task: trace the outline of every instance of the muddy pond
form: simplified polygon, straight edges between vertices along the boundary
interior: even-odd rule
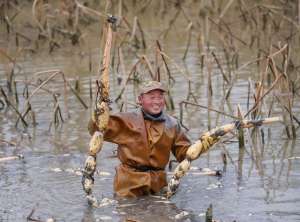
[[[100,59],[99,37],[87,38],[82,48],[69,45],[49,53],[46,49],[35,53],[23,53],[16,58],[18,66],[15,70],[16,90],[19,95],[19,107],[23,112],[25,107],[24,90],[24,81],[34,78],[37,85],[29,87],[29,94],[37,87],[39,80],[36,73],[48,70],[62,70],[71,85],[78,93],[87,107],[82,104],[68,87],[67,97],[64,93],[63,77],[58,76],[49,82],[47,89],[56,94],[62,111],[63,122],[54,127],[53,119],[54,100],[47,90],[39,90],[31,100],[31,105],[35,113],[36,125],[23,126],[20,121],[16,128],[17,115],[11,108],[3,107],[0,111],[0,158],[22,154],[24,158],[0,162],[0,222],[27,221],[29,216],[33,219],[44,221],[52,217],[56,221],[80,221],[84,222],[101,221],[161,221],[205,221],[205,212],[211,203],[213,210],[213,218],[218,221],[239,221],[243,222],[258,221],[278,222],[283,221],[300,221],[300,140],[288,138],[284,123],[276,123],[245,131],[245,152],[240,151],[237,137],[228,136],[208,152],[193,162],[191,170],[182,178],[179,190],[169,201],[161,196],[152,196],[133,199],[122,199],[114,197],[113,184],[115,169],[119,162],[115,155],[117,146],[106,142],[97,159],[98,172],[95,177],[94,195],[105,204],[99,208],[94,208],[88,205],[81,183],[81,169],[87,156],[88,145],[90,138],[87,127],[94,103],[90,98],[90,85],[95,86]],[[170,57],[169,68],[175,81],[170,88],[175,109],[166,111],[179,118],[182,113],[183,124],[188,128],[187,134],[194,141],[207,130],[233,121],[230,117],[202,108],[187,105],[181,114],[179,103],[189,98],[189,101],[208,106],[235,116],[238,103],[246,114],[247,104],[249,77],[252,81],[259,79],[256,65],[232,71],[235,79],[228,100],[224,101],[224,79],[218,65],[209,52],[214,51],[225,71],[229,71],[222,46],[212,37],[209,47],[205,46],[202,53],[210,55],[211,66],[201,67],[201,56],[196,39],[192,38],[186,58],[182,60],[186,50],[187,35],[183,34],[188,28],[182,16],[178,22],[186,25],[173,28],[167,38],[160,41],[164,52]],[[136,51],[140,55],[146,54],[153,59],[156,38],[166,24],[155,27],[160,21],[159,16],[149,18],[146,12],[140,16],[148,46],[147,51]],[[130,80],[123,96],[128,102],[122,109],[134,110],[136,99],[136,81]],[[122,88],[119,84],[120,70],[113,67],[110,72],[111,78],[111,99],[115,100]],[[7,73],[10,65],[4,57],[0,59],[0,86],[6,90],[7,84]],[[124,51],[124,64],[128,73],[138,59],[133,54]],[[239,67],[256,58],[250,50],[241,50]],[[11,42],[6,34],[0,34],[0,48],[12,51]],[[222,171],[222,176],[208,176],[199,174],[202,167]],[[282,116],[282,107],[277,103],[273,103],[271,116]],[[299,95],[293,101],[293,114],[299,117],[300,109]],[[268,95],[262,108],[266,118],[273,97]],[[112,112],[120,111],[120,104],[112,102]],[[210,72],[212,95],[209,91],[209,83],[208,72]],[[222,156],[225,152],[227,159],[227,166],[223,163]],[[146,70],[140,68],[138,78],[144,79],[141,73]],[[169,179],[175,167],[167,170]],[[97,25],[93,25],[89,31],[93,29],[97,30]],[[12,100],[14,95],[7,93]],[[45,80],[46,74],[40,78]],[[192,92],[192,98],[187,96]],[[251,98],[250,106],[254,103]],[[89,62],[92,67],[89,71]]]

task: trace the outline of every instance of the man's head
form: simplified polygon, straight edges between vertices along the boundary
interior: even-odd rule
[[[165,104],[164,94],[165,90],[163,86],[160,82],[154,81],[148,81],[143,84],[140,90],[140,94],[138,98],[138,100],[144,111],[152,115],[155,115],[160,113],[163,111]]]

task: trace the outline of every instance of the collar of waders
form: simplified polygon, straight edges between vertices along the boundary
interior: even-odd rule
[[[142,109],[141,108],[143,115],[144,119],[147,120],[155,121],[160,122],[164,122],[166,119],[164,113],[162,112],[156,115],[152,115],[146,112]]]

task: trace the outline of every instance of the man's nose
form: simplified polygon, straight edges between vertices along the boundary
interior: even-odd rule
[[[153,102],[157,104],[159,104],[163,101],[159,98],[155,98],[154,100],[153,98]]]

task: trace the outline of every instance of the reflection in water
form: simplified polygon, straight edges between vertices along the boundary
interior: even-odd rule
[[[239,147],[238,161],[237,174],[238,186],[240,185],[242,180],[243,174],[243,163],[244,159],[245,149],[244,147],[242,148]]]
[[[96,209],[88,205],[87,205],[85,210],[84,211],[84,212],[81,222],[92,222],[96,221],[95,219],[94,212]]]
[[[140,199],[142,200],[138,200],[134,203],[133,201],[121,201],[119,207],[117,207],[118,212],[119,212],[125,215],[121,216],[122,220],[144,221],[153,221],[153,217],[154,218],[159,221],[171,221],[171,215],[175,213],[178,214],[180,210],[176,209],[175,204],[156,202],[152,200],[150,203],[149,199]],[[129,206],[125,206],[129,204],[131,203],[134,205]]]
[[[254,129],[248,134],[251,146],[251,157],[252,161],[251,165],[256,167],[257,172],[260,177],[261,185],[265,192],[264,200],[268,203],[274,202],[276,199],[278,191],[281,192],[287,191],[289,186],[289,179],[290,173],[292,169],[292,161],[288,158],[294,155],[295,141],[286,140],[283,142],[281,147],[272,145],[272,141],[271,132],[269,128],[268,131],[267,144],[265,144],[263,134],[264,130],[258,130]],[[239,149],[238,168],[238,181],[242,182],[241,181],[242,177],[242,166],[244,158],[244,154],[243,150]],[[250,167],[248,176],[249,178],[254,168]],[[285,174],[285,180],[281,177]],[[240,185],[242,183],[237,183]]]
[[[137,198],[129,199],[122,198],[117,198],[118,201],[119,202],[112,207],[105,206],[101,208],[93,208],[87,205],[83,215],[82,222],[90,222],[100,220],[110,219],[114,221],[118,221],[123,222],[127,221],[142,222],[154,222],[152,221],[167,222],[178,221],[187,222],[200,221],[201,218],[186,210],[180,209],[173,203],[160,196],[150,196],[148,197]]]

